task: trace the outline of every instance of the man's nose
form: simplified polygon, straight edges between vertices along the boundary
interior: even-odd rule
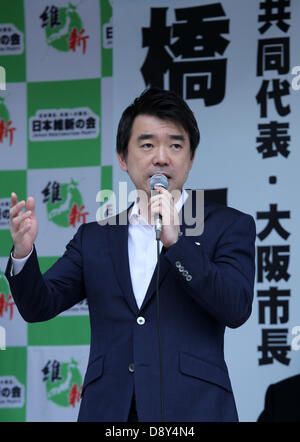
[[[159,165],[165,165],[169,164],[169,158],[167,150],[165,146],[161,145],[155,149],[155,155],[154,153],[153,163]]]

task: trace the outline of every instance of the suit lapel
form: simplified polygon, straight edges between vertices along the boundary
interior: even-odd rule
[[[108,237],[110,254],[113,264],[116,277],[126,300],[133,313],[137,315],[142,310],[152,297],[156,289],[157,265],[156,266],[153,274],[140,310],[137,305],[133,290],[130,271],[128,249],[128,222],[124,225],[119,223],[121,217],[124,213],[124,211],[121,215],[117,215],[115,225],[110,225],[108,229]],[[163,252],[160,255],[160,263],[159,274],[160,272],[159,284],[160,286],[169,268],[169,265],[163,257]],[[127,215],[131,206],[127,210]]]
[[[133,291],[130,273],[128,250],[128,222],[124,225],[119,225],[119,220],[121,215],[117,215],[116,220],[116,225],[110,225],[108,229],[108,234],[109,248],[116,276],[122,291],[129,306],[134,313],[137,314],[139,310],[135,298]],[[126,210],[127,214],[129,209]]]
[[[156,284],[158,268],[157,263],[154,271],[149,285],[143,302],[140,310],[143,310],[150,300],[156,291]],[[160,287],[169,269],[169,265],[165,259],[164,260],[163,252],[164,248],[163,248],[159,256],[159,287]]]

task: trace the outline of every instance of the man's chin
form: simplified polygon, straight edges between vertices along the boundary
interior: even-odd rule
[[[148,200],[151,196],[151,192],[149,186],[148,188],[144,187],[146,188],[136,188],[137,194],[138,197],[142,198],[146,198]]]

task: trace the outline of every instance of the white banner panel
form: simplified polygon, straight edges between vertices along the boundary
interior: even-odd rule
[[[27,100],[26,83],[14,83],[5,91],[0,91],[0,145],[1,159],[0,161],[2,170],[14,170],[25,169],[27,166],[27,148],[25,140],[26,140],[26,114]]]
[[[97,208],[96,203],[96,197],[100,184],[100,167],[84,168],[44,169],[32,170],[28,171],[28,194],[34,197],[36,202],[36,215],[39,221],[39,234],[36,241],[37,252],[42,256],[60,256],[64,253],[67,242],[70,241],[80,225],[84,223],[95,221]],[[49,238],[56,238],[56,241],[49,241]]]
[[[33,11],[31,0],[25,0],[26,35],[27,45],[27,73],[29,81],[52,81],[66,79],[82,79],[99,77],[101,69],[100,44],[100,16],[98,0],[84,0],[75,5],[62,0],[58,0],[54,3],[47,0],[39,1]]]
[[[0,258],[0,326],[5,328],[5,340],[6,346],[27,346],[27,326],[25,322],[21,316],[13,299],[8,282],[4,274],[6,267],[7,259],[3,258]]]
[[[300,353],[293,344],[295,326],[300,325],[300,277],[296,267],[300,257],[300,207],[295,193],[300,185],[298,166],[300,162],[298,143],[300,131],[297,121],[300,109],[300,92],[293,89],[292,67],[300,64],[298,49],[299,36],[300,4],[292,1],[290,7],[275,7],[271,10],[267,2],[243,0],[225,0],[218,2],[203,0],[167,0],[163,2],[155,0],[114,0],[114,115],[115,133],[122,111],[148,86],[159,86],[179,93],[194,111],[200,129],[201,139],[192,170],[186,184],[186,188],[209,189],[227,189],[227,204],[252,215],[257,224],[257,272],[252,317],[238,330],[227,330],[225,346],[226,357],[241,421],[256,421],[263,408],[266,389],[270,384],[299,373]],[[120,181],[128,181],[127,175],[120,170],[115,159],[114,168],[114,184],[116,193]]]
[[[42,422],[48,421],[65,422],[76,421],[79,411],[81,390],[88,359],[88,346],[58,346],[56,347],[47,346],[43,347],[29,347],[27,355],[28,359],[27,402],[27,421]]]

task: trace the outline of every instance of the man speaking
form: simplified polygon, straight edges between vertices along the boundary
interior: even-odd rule
[[[125,213],[117,215],[113,221],[101,225],[96,222],[81,225],[74,237],[67,246],[64,254],[43,276],[40,271],[34,244],[38,230],[34,198],[18,202],[15,192],[11,196],[10,225],[14,246],[5,272],[16,304],[25,321],[47,321],[87,297],[91,328],[91,341],[89,361],[83,385],[78,421],[140,421],[144,422],[171,421],[187,422],[208,421],[238,421],[238,416],[224,357],[223,344],[225,327],[237,328],[247,320],[251,312],[255,270],[254,259],[255,225],[252,217],[232,208],[206,202],[204,208],[204,230],[198,235],[189,235],[185,219],[181,216],[194,194],[188,194],[183,186],[194,163],[199,139],[199,132],[193,113],[184,101],[172,92],[149,88],[124,111],[118,126],[117,141],[117,157],[121,169],[128,173],[140,195],[144,195],[125,211],[127,222],[119,222]],[[159,267],[157,263],[157,251],[159,255]]]

